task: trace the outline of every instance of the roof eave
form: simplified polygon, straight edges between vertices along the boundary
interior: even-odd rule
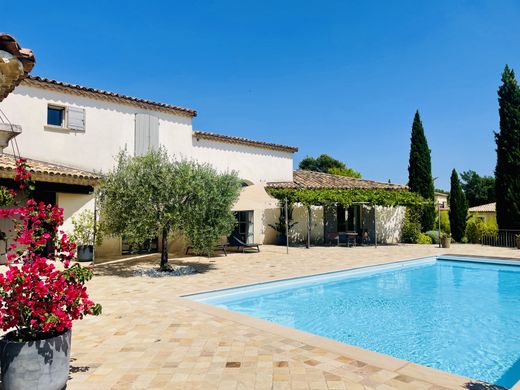
[[[117,93],[97,89],[40,77],[38,76],[28,76],[23,82],[23,84],[37,88],[42,88],[80,96],[85,96],[96,99],[110,101],[118,103],[141,107],[141,108],[164,112],[173,113],[177,115],[190,117],[192,118],[197,116],[197,111],[192,109],[172,105],[129,96]]]

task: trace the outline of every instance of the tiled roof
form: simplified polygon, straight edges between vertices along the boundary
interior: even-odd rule
[[[26,85],[54,90],[66,93],[70,93],[100,99],[112,101],[118,103],[135,105],[147,109],[170,112],[177,114],[186,115],[194,118],[197,114],[195,110],[139,98],[129,96],[117,93],[83,86],[40,77],[38,76],[30,76],[22,83]]]
[[[267,184],[268,187],[273,188],[289,188],[326,189],[324,188],[333,189],[390,189],[392,190],[407,189],[407,187],[402,185],[374,181],[349,177],[341,176],[318,172],[303,170],[297,170],[293,172],[293,182],[271,182]]]
[[[27,159],[27,164],[34,180],[39,181],[58,183],[82,185],[89,186],[93,186],[97,184],[101,177],[101,176],[94,173],[78,169],[41,161]],[[1,154],[0,157],[0,178],[13,178],[16,166],[15,164],[16,160],[14,156],[5,154]]]
[[[25,78],[32,69],[35,62],[35,58],[32,51],[29,49],[21,48],[17,41],[11,35],[0,32],[0,50],[7,53],[0,57],[0,102]],[[13,57],[19,61],[13,61]]]
[[[496,212],[496,202],[493,203],[485,204],[477,206],[472,207],[467,210],[470,212]]]
[[[210,132],[200,131],[193,131],[193,137],[199,139],[203,139],[233,144],[237,144],[260,148],[285,152],[294,153],[298,151],[298,147],[295,147],[278,144],[252,140],[246,138],[230,136],[223,135]]]

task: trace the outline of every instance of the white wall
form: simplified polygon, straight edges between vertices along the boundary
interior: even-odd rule
[[[125,147],[132,155],[134,151],[135,125],[135,113],[146,113],[159,117],[159,140],[161,145],[165,147],[169,154],[179,158],[193,159],[211,164],[220,171],[236,170],[242,178],[255,183],[259,182],[292,180],[293,162],[293,154],[291,153],[207,140],[195,140],[192,135],[192,119],[186,116],[144,109],[130,105],[116,103],[39,88],[20,85],[0,105],[11,122],[22,126],[22,134],[16,138],[23,156],[44,161],[52,162],[91,171],[107,171],[113,167],[117,153]],[[85,108],[86,131],[80,132],[47,127],[47,104]]]
[[[236,170],[241,178],[250,181],[254,183],[274,181],[292,181],[293,165],[293,154],[288,152],[277,151],[243,145],[224,143],[211,140],[193,138],[193,157],[200,162],[206,162],[211,164],[221,171],[230,170]]]
[[[376,206],[376,227],[378,243],[391,244],[396,244],[400,242],[401,230],[404,223],[406,207],[402,206],[390,207]]]
[[[63,218],[64,216],[64,222],[62,228],[67,234],[71,234],[73,232],[72,217],[77,214],[85,210],[94,211],[94,194],[83,194],[61,193],[56,193],[57,202],[58,206],[64,209]]]
[[[167,149],[169,153],[178,156],[190,157],[191,143],[191,118],[183,116],[142,109],[135,106],[116,103],[22,85],[1,102],[0,106],[11,122],[22,126],[22,134],[16,138],[21,154],[26,157],[65,165],[92,171],[107,171],[115,164],[114,156],[125,147],[132,155],[134,151],[135,113],[147,113],[159,117],[159,140]],[[64,129],[52,129],[46,126],[48,104],[85,108],[86,132],[68,131]]]
[[[307,228],[308,218],[308,212],[307,207],[299,205],[295,205],[293,212],[293,221],[297,223],[290,232],[290,242],[294,244],[303,244],[307,242],[308,226]],[[311,244],[314,245],[323,243],[324,233],[324,215],[322,206],[311,206]]]

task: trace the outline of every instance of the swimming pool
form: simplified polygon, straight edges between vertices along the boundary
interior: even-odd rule
[[[520,378],[520,267],[512,261],[447,257],[427,258],[272,282],[187,296],[190,299],[252,316],[413,362],[506,387],[512,387]]]

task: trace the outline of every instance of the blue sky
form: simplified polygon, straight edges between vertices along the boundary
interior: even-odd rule
[[[88,1],[66,2],[12,2],[2,5],[2,14],[12,16],[3,19],[1,28],[35,51],[37,62],[33,74],[193,108],[200,112],[193,125],[197,129],[298,146],[297,162],[303,157],[327,153],[344,161],[370,179],[406,183],[410,132],[414,111],[419,108],[432,154],[432,165],[437,187],[448,188],[451,169],[464,170],[472,169],[482,174],[492,174],[495,164],[495,145],[492,131],[498,129],[497,92],[503,67],[507,63],[520,74],[520,1],[270,1],[150,1]]]

